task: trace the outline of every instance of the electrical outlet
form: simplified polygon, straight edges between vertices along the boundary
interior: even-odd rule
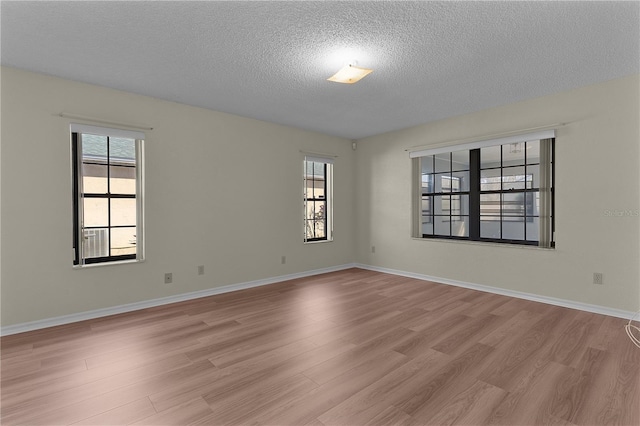
[[[204,265],[199,265],[198,268],[198,275],[204,275]]]
[[[164,278],[164,283],[167,284],[171,284],[173,280],[172,279],[172,273],[165,273]]]
[[[593,284],[603,285],[603,274],[601,273],[593,273]]]
[[[286,264],[286,256],[281,256],[281,264]]]
[[[376,249],[374,245],[372,245],[371,248],[371,253],[375,253],[376,251]]]

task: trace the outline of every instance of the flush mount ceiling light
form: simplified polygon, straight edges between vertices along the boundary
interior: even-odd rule
[[[331,77],[326,80],[341,83],[352,84],[357,82],[370,73],[374,70],[355,66],[350,64],[344,67]]]

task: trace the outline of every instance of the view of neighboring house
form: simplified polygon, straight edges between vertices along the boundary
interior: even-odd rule
[[[136,196],[135,140],[82,134],[82,214],[84,229],[83,252],[85,257],[94,257],[113,256],[125,254],[136,254]],[[107,194],[123,197],[119,198],[107,197]]]

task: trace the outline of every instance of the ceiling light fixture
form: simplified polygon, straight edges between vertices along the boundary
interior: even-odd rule
[[[374,70],[356,66],[349,64],[341,69],[335,74],[331,77],[326,80],[340,83],[352,84],[357,82],[373,71]]]

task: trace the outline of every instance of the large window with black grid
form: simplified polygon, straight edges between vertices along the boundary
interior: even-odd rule
[[[414,227],[413,237],[424,238],[456,239],[553,247],[554,215],[554,158],[555,132],[538,134],[472,143],[411,153],[413,158],[416,181]]]

